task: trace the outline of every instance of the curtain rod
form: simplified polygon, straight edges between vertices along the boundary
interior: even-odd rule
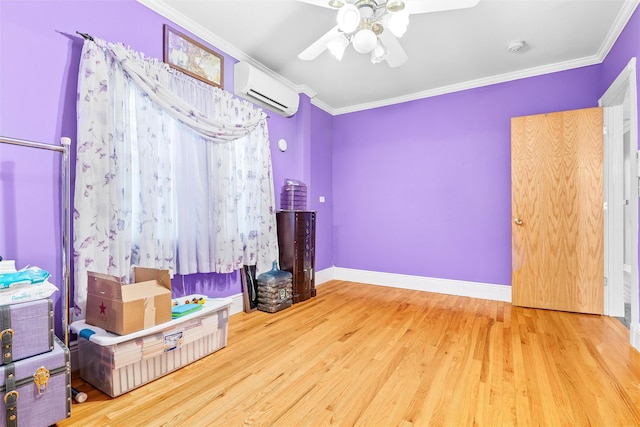
[[[93,37],[90,35],[86,33],[82,33],[78,31],[76,31],[76,33],[84,38],[84,39],[94,41]]]
[[[49,144],[31,141],[19,139],[0,136],[0,143],[6,143],[10,144],[23,146],[36,148],[56,151],[60,152],[64,152],[65,150],[64,146],[60,146]]]

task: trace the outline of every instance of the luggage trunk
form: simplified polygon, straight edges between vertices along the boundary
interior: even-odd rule
[[[4,397],[5,406],[4,410],[0,410],[0,426],[17,427],[43,427],[50,426],[71,415],[71,399],[69,350],[56,336],[54,348],[52,351],[15,362],[0,367],[0,377],[4,382],[0,389],[0,395]]]
[[[6,364],[51,351],[54,347],[53,301],[49,298],[20,303],[0,306],[0,338],[2,342],[2,356],[0,360],[0,364]]]

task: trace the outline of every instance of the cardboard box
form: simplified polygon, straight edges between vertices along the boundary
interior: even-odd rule
[[[116,334],[123,335],[142,330],[172,320],[171,309],[171,284],[168,270],[134,267],[134,283],[123,285],[118,277],[88,271],[88,280],[86,316],[86,322]]]

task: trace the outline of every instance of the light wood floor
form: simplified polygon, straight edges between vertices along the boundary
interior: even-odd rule
[[[507,303],[335,281],[319,286],[317,297],[275,314],[259,312],[231,316],[227,347],[174,373],[112,400],[76,377],[73,385],[89,394],[88,402],[73,405],[72,416],[58,426],[219,426],[257,425],[272,426],[411,426],[438,425],[449,426],[640,426],[640,354],[629,345],[629,332],[614,318],[515,307]]]

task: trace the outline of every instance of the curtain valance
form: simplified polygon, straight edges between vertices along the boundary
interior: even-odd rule
[[[145,58],[144,54],[126,48],[123,44],[107,42],[96,37],[93,41],[87,39],[86,43],[95,43],[96,47],[104,49],[108,54],[136,84],[143,92],[168,113],[198,133],[216,142],[232,141],[246,135],[267,118],[266,114],[259,110],[253,108],[239,120],[233,120],[231,115],[221,114],[217,117],[213,117],[200,111],[182,99],[168,87],[168,83],[160,74],[152,72],[155,67],[164,67],[169,74],[175,71],[167,65],[153,58]],[[220,111],[224,112],[243,107],[246,102],[233,97],[232,94],[211,86],[212,91],[226,104]]]

